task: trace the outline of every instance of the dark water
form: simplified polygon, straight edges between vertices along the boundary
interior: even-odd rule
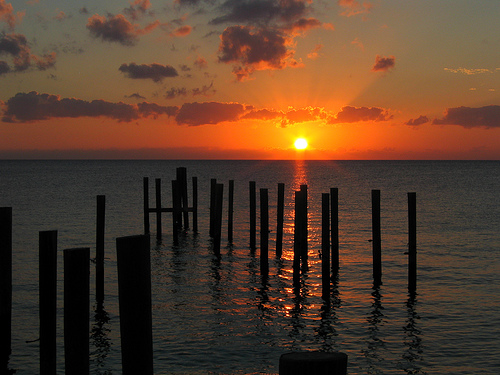
[[[198,176],[200,212],[199,233],[186,232],[177,248],[172,246],[170,216],[164,215],[164,241],[156,243],[153,232],[151,253],[153,294],[154,364],[156,374],[224,374],[277,373],[279,355],[291,350],[343,351],[349,355],[349,374],[497,374],[500,367],[500,202],[498,198],[500,183],[500,162],[355,161],[0,161],[0,206],[13,206],[13,352],[10,365],[19,374],[36,374],[39,370],[39,342],[29,342],[38,338],[38,231],[57,229],[59,242],[58,353],[59,374],[64,374],[62,249],[77,247],[91,247],[92,257],[95,250],[95,196],[106,194],[106,320],[91,313],[91,372],[95,374],[121,374],[121,366],[117,293],[115,242],[116,237],[143,233],[142,177],[163,178],[163,202],[170,204],[170,180],[175,179],[175,167],[188,167],[188,177]],[[321,193],[328,192],[331,187],[339,187],[340,247],[340,276],[329,306],[321,300],[320,225]],[[213,257],[208,236],[208,192],[211,177],[224,184],[227,198],[227,181],[235,180],[235,229],[233,246],[226,246],[227,201],[225,202],[222,257]],[[269,188],[270,216],[270,262],[269,279],[262,279],[259,268],[259,249],[250,252],[248,234],[248,183],[255,180],[258,188]],[[305,182],[309,187],[309,270],[302,278],[303,287],[300,296],[293,293],[291,276],[293,243],[293,191]],[[407,295],[407,192],[417,192],[418,234],[418,294],[414,300]],[[372,289],[370,189],[381,189],[383,286]],[[286,185],[284,251],[282,259],[274,258],[277,182]],[[91,305],[94,306],[94,274],[91,270]],[[155,231],[154,218],[151,214],[151,229]]]

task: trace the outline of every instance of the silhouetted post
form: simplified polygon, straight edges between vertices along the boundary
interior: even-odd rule
[[[181,207],[183,218],[184,224],[184,229],[188,229],[189,227],[188,205],[187,180],[187,169],[184,167],[178,167],[176,170],[176,179],[179,185],[178,190],[180,193]]]
[[[301,204],[301,213],[302,217],[301,224],[302,222],[301,233],[301,253],[302,261],[307,267],[308,255],[308,207],[307,209],[308,204],[308,200],[307,185],[300,185],[300,189],[302,193]]]
[[[279,375],[347,375],[347,362],[348,358],[347,354],[339,352],[330,352],[309,351],[305,352],[292,352],[281,355],[279,362]]]
[[[372,198],[372,237],[373,249],[373,273],[374,285],[378,285],[382,284],[382,275],[381,252],[381,232],[380,209],[380,190],[372,190],[371,194]]]
[[[215,208],[216,190],[216,186],[217,182],[216,179],[211,179],[210,190],[210,225],[209,234],[211,238],[214,238],[215,230],[215,213],[216,215]]]
[[[253,251],[256,247],[256,181],[249,181],[250,215],[250,247]]]
[[[331,205],[331,237],[332,257],[331,261],[332,265],[332,279],[335,279],[337,277],[339,269],[339,232],[338,209],[338,188],[330,188],[330,193],[331,199],[330,203]]]
[[[39,304],[40,336],[40,374],[56,374],[56,336],[57,286],[57,231],[52,231],[43,231],[39,232]],[[88,293],[86,297],[88,300]]]
[[[171,180],[172,190],[172,204],[173,202],[172,210],[172,218],[173,240],[173,246],[177,246],[179,242],[179,231],[182,225],[181,221],[182,221],[181,205],[182,203],[180,197],[180,188],[178,180]]]
[[[11,353],[12,301],[12,207],[1,207],[0,210],[0,362],[0,373],[3,369],[8,367],[9,357]]]
[[[234,180],[229,180],[228,204],[228,242],[231,243],[233,242],[233,213],[234,207],[233,209],[234,203]]]
[[[156,213],[157,235],[157,239],[161,241],[162,235],[162,217],[161,219],[162,214],[161,209],[162,209],[161,204],[161,179],[157,178],[156,180],[155,178],[156,198]]]
[[[148,235],[139,235],[137,236],[122,237],[116,239],[117,251],[118,281],[120,324],[122,359],[122,371],[123,375],[138,374],[153,375],[152,307],[151,294],[150,240]]]
[[[144,176],[143,181],[143,202],[144,224],[144,233],[149,235],[150,231],[149,210],[149,178]]]
[[[89,319],[90,315],[89,292],[90,254],[90,248],[64,249],[64,337],[65,359],[65,375],[72,375],[76,374],[89,375]]]
[[[268,200],[268,189],[261,188],[260,191],[260,262],[261,274],[267,275],[269,270],[268,259],[268,251],[269,229],[269,223]]]
[[[322,298],[325,300],[329,300],[330,296],[330,278],[331,280],[330,271],[330,221],[329,200],[330,196],[329,193],[323,193],[322,196]]]
[[[215,211],[214,218],[214,235],[213,240],[214,246],[214,251],[218,257],[220,254],[221,239],[222,223],[223,199],[223,184],[216,183],[215,188],[215,198],[214,207]]]
[[[293,280],[294,288],[300,288],[300,261],[301,257],[300,242],[300,238],[301,216],[300,212],[301,202],[301,191],[295,191],[294,194],[295,214],[294,217],[294,246],[293,269]]]
[[[101,303],[104,301],[104,255],[105,221],[105,195],[97,195],[97,209],[96,232],[96,300]]]
[[[417,227],[416,202],[416,193],[411,191],[408,195],[408,213],[409,235],[409,240],[408,277],[408,288],[411,293],[414,293],[416,290],[417,278],[417,248],[416,231]]]
[[[197,177],[192,177],[193,193],[193,231],[196,233],[198,230],[198,184]]]
[[[284,193],[285,183],[278,183],[277,211],[277,220],[276,243],[276,256],[280,259],[282,255],[283,233],[284,209]]]

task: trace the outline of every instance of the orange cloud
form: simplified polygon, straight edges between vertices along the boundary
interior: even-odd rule
[[[393,118],[385,109],[376,107],[361,107],[345,106],[336,116],[329,119],[328,123],[332,124],[343,123],[350,123],[368,121],[373,121],[377,122],[382,121],[387,121]]]
[[[172,32],[171,31],[170,35],[176,37],[181,37],[189,35],[192,31],[192,27],[188,25],[184,25],[176,29]]]
[[[369,13],[373,7],[373,6],[370,2],[366,1],[362,3],[356,0],[339,0],[338,3],[344,10],[341,15],[348,17],[354,16],[360,14]]]
[[[2,21],[6,22],[11,30],[15,29],[16,24],[20,23],[25,14],[25,12],[17,12],[15,15],[14,12],[13,7],[11,3],[6,3],[6,1],[4,0],[0,0],[0,21]]]
[[[374,72],[384,71],[388,71],[390,69],[395,67],[395,58],[394,56],[384,57],[377,55],[375,61],[375,63],[371,70]]]
[[[10,33],[12,34],[3,34],[0,38],[0,55],[11,55],[14,67],[13,71],[4,60],[2,63],[2,70],[3,74],[15,71],[19,72],[28,70],[30,67],[34,67],[40,70],[45,70],[54,66],[56,62],[56,55],[54,52],[40,56],[31,53],[26,37],[21,34]]]
[[[466,107],[464,106],[446,109],[443,119],[434,119],[432,123],[438,125],[458,125],[467,128],[474,128],[478,127],[491,128],[500,128],[500,105],[490,105],[477,108]]]

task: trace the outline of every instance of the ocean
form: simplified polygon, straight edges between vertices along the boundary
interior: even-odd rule
[[[279,355],[291,351],[313,350],[346,352],[349,357],[348,374],[498,374],[500,367],[500,161],[179,161],[0,161],[0,166],[0,206],[13,208],[13,261],[12,352],[8,366],[19,374],[39,374],[38,261],[38,231],[58,230],[58,278],[57,355],[58,374],[64,374],[63,289],[63,248],[91,247],[91,257],[95,257],[96,195],[106,195],[105,266],[105,317],[95,313],[95,269],[91,268],[90,358],[92,374],[121,374],[121,362],[116,261],[116,238],[143,233],[143,176],[150,179],[150,206],[154,206],[154,178],[162,178],[164,205],[171,205],[170,181],[175,179],[176,167],[187,167],[191,206],[191,176],[198,177],[199,205],[199,233],[189,230],[181,234],[179,246],[172,246],[171,215],[164,213],[162,241],[156,241],[155,215],[151,214],[151,244],[154,374],[278,374]],[[321,299],[321,195],[334,187],[339,188],[340,271],[328,305]],[[259,238],[255,252],[249,248],[249,181],[255,181],[257,188],[269,188],[269,278],[261,277],[259,265]],[[309,269],[301,277],[301,293],[294,293],[292,282],[294,193],[303,184],[308,184],[308,225]],[[418,267],[417,295],[412,299],[407,289],[408,235],[407,192],[417,193],[417,233]],[[209,188],[212,177],[225,186],[221,257],[214,257],[209,236]],[[381,190],[382,285],[374,288],[372,274],[371,189]],[[285,211],[283,257],[275,258],[277,183],[285,183]],[[234,180],[234,243],[227,243],[227,181]]]

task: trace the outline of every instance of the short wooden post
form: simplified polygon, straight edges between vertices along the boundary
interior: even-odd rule
[[[330,188],[330,193],[331,201],[330,199],[331,209],[331,237],[332,257],[331,261],[332,265],[332,279],[335,279],[337,277],[339,269],[339,226],[338,203],[338,188]]]
[[[40,348],[40,374],[56,374],[56,322],[57,300],[57,230],[39,232],[39,294]]]
[[[97,195],[97,208],[96,231],[96,300],[101,303],[104,301],[104,259],[105,227],[105,195]]]
[[[157,235],[157,239],[161,241],[162,235],[162,217],[161,196],[161,179],[157,178],[155,179],[156,197],[156,217]]]
[[[253,251],[256,247],[256,181],[249,181],[249,186],[250,220],[250,247]]]
[[[149,210],[149,178],[144,176],[143,181],[143,203],[144,225],[144,233],[149,235],[150,231]]]
[[[64,249],[64,337],[65,359],[65,375],[71,375],[76,374],[89,375],[89,319],[90,315],[89,292],[90,252],[90,248]]]
[[[300,214],[301,200],[301,191],[295,191],[294,194],[295,214],[294,215],[294,246],[293,269],[293,280],[294,288],[296,289],[300,287],[300,261],[301,257],[300,240],[300,232],[302,215]]]
[[[302,217],[301,224],[302,222],[301,229],[301,255],[302,261],[307,267],[308,255],[308,200],[307,185],[300,185],[300,189],[302,193],[301,204],[301,213]]]
[[[307,352],[292,352],[281,355],[279,362],[279,375],[347,375],[347,362],[348,358],[347,354],[339,352],[328,352],[311,351]]]
[[[176,179],[179,185],[178,187],[180,195],[180,207],[182,211],[184,229],[189,229],[188,203],[187,182],[187,169],[184,167],[178,167],[176,170]]]
[[[12,207],[1,207],[0,210],[0,369],[7,368],[11,352],[12,302]]]
[[[116,240],[117,252],[118,282],[120,323],[122,359],[122,371],[123,375],[136,374],[153,375],[152,307],[151,292],[150,240],[148,235],[139,235],[137,236],[121,237]]]
[[[211,179],[210,188],[210,222],[209,220],[210,225],[209,234],[211,238],[214,238],[215,232],[215,218],[216,212],[215,208],[216,192],[216,188],[217,180],[215,179]]]
[[[329,200],[330,196],[329,193],[323,193],[322,196],[322,297],[325,301],[329,300],[330,296],[330,282],[331,278],[330,269],[331,269],[330,262],[330,221]]]
[[[372,198],[372,227],[373,265],[373,273],[374,285],[378,285],[382,284],[382,275],[381,252],[381,231],[380,208],[380,190],[372,190],[371,194]]]
[[[192,177],[193,198],[193,231],[196,233],[198,230],[198,184],[197,177]]]
[[[280,259],[282,255],[283,237],[283,232],[284,210],[284,193],[285,183],[278,183],[277,211],[277,220],[276,243],[276,256]]]
[[[417,226],[416,203],[416,193],[411,191],[408,195],[408,216],[409,234],[408,251],[409,256],[408,259],[408,288],[410,293],[414,293],[416,291],[417,279],[417,241],[416,236]]]
[[[178,180],[171,180],[172,192],[172,219],[173,241],[173,245],[177,246],[179,242],[179,231],[182,225],[182,215],[181,208],[182,202],[180,198],[180,188]]]
[[[231,243],[233,242],[233,217],[234,211],[233,213],[234,207],[234,180],[229,180],[228,202],[228,242]]]
[[[213,245],[214,251],[217,256],[220,256],[221,240],[222,222],[223,200],[223,184],[216,183],[215,187],[214,218],[214,228]]]
[[[261,188],[260,191],[260,264],[261,274],[266,275],[269,273],[268,257],[269,226],[268,198],[268,189]]]

